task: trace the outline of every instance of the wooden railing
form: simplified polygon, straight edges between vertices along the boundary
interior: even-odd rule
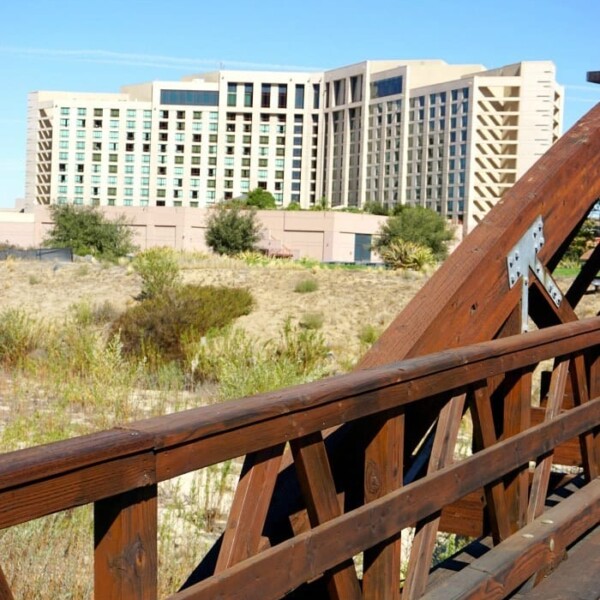
[[[303,503],[291,520],[289,538],[275,543],[264,529],[274,484],[267,484],[252,502],[252,519],[235,503],[209,577],[189,585],[171,598],[230,598],[259,599],[278,598],[318,578],[333,598],[395,598],[401,588],[400,573],[395,573],[396,589],[382,589],[382,578],[370,571],[373,554],[395,548],[402,529],[413,525],[417,528],[402,594],[403,599],[421,597],[426,592],[434,539],[443,509],[483,486],[491,529],[496,544],[510,544],[517,530],[528,531],[519,548],[495,563],[497,570],[462,580],[465,597],[483,597],[487,580],[501,581],[505,595],[556,560],[568,545],[600,521],[600,379],[599,371],[600,317],[394,363],[250,398],[131,423],[125,427],[0,455],[0,529],[85,504],[94,503],[95,597],[101,599],[157,598],[157,483],[234,457],[247,456],[239,485],[248,485],[250,480],[274,481],[269,472],[295,472]],[[401,422],[395,456],[388,456],[389,468],[408,473],[403,486],[369,503],[361,492],[368,461],[354,475],[354,493],[331,468],[326,437],[336,427],[353,421],[366,429],[373,420]],[[580,441],[582,466],[588,482],[546,525],[539,525],[548,491],[552,458],[558,447],[574,438]],[[437,425],[416,454],[403,456],[404,441],[414,424],[405,418],[408,407],[419,402],[439,410]],[[531,426],[532,371],[546,359],[555,359],[542,422]],[[460,423],[469,408],[474,426],[474,455],[455,463],[453,458]],[[360,580],[351,558],[364,553],[364,574]],[[0,569],[0,599],[13,597]],[[286,459],[283,450],[289,444],[292,458]],[[573,402],[563,404],[567,389]]]

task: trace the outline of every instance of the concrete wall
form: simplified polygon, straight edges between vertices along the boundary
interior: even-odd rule
[[[258,211],[258,216],[263,226],[260,247],[275,253],[286,250],[296,258],[308,257],[327,262],[354,262],[355,238],[356,234],[374,235],[386,218],[380,216],[329,211]],[[125,215],[134,233],[134,242],[142,249],[154,246],[168,246],[178,250],[197,251],[208,251],[204,238],[207,220],[211,209],[153,207],[102,207],[103,211],[110,220]],[[8,211],[0,212],[0,241],[24,247],[37,247],[41,245],[52,225],[49,209],[39,206],[31,212],[23,213]],[[378,257],[373,253],[371,262],[379,262]]]

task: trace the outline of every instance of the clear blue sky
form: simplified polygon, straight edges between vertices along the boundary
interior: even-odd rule
[[[565,130],[600,100],[600,85],[585,83],[586,71],[600,70],[600,0],[510,0],[498,1],[450,0],[382,0],[375,2],[348,0],[244,0],[182,0],[174,2],[149,0],[18,0],[2,2],[0,21],[0,208],[13,206],[15,198],[24,194],[24,179],[27,93],[38,90],[118,92],[121,85],[157,79],[179,79],[182,75],[223,68],[286,68],[327,69],[370,59],[441,59],[451,63],[480,63],[490,68],[525,60],[552,60],[557,66],[557,80],[566,87]]]

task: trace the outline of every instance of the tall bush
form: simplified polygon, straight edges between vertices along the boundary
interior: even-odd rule
[[[398,214],[389,218],[380,228],[377,239],[374,244],[374,248],[379,251],[382,247],[388,247],[398,240],[409,242],[429,248],[432,252],[436,260],[443,260],[447,255],[447,242],[453,238],[453,234],[449,227],[446,219],[432,210],[418,206],[401,206],[397,208]]]
[[[209,217],[205,237],[207,245],[215,252],[219,254],[233,255],[253,249],[260,238],[260,225],[254,211],[243,210],[234,205],[230,206],[219,205]]]
[[[180,268],[175,251],[167,247],[154,247],[137,254],[133,262],[133,268],[139,274],[142,279],[142,292],[141,294],[143,298],[151,298],[159,295],[179,284],[181,280]]]
[[[76,255],[91,255],[110,260],[124,256],[134,251],[135,247],[132,242],[132,233],[124,216],[119,217],[115,220],[111,221],[106,218],[99,209],[88,206],[77,206],[69,204],[51,206],[50,211],[53,225],[44,242],[44,246],[53,248],[64,247],[70,247]]]
[[[185,356],[185,345],[192,339],[199,339],[210,330],[223,327],[235,319],[250,312],[253,305],[253,298],[246,289],[206,286],[184,285],[166,290],[163,294],[149,298],[130,308],[113,323],[112,333],[120,335],[123,350],[126,354],[143,358],[155,362],[157,366],[165,362],[182,360]]]

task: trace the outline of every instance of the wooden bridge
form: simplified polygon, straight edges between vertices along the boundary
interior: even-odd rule
[[[599,247],[564,294],[550,276],[600,193],[600,104],[574,126],[509,192],[443,265],[351,373],[276,392],[124,425],[120,428],[0,456],[0,528],[85,504],[94,503],[95,597],[101,599],[153,599],[157,597],[157,483],[231,458],[246,457],[223,536],[171,599],[221,599],[331,598],[348,599],[551,598],[599,598],[600,588],[600,317],[578,320],[574,310],[600,268]],[[432,570],[433,548],[438,531],[455,532],[474,539],[461,553]],[[472,455],[459,460],[455,455],[460,423],[472,422]],[[14,597],[0,569],[0,599]],[[408,528],[416,528],[409,551],[401,539]]]

